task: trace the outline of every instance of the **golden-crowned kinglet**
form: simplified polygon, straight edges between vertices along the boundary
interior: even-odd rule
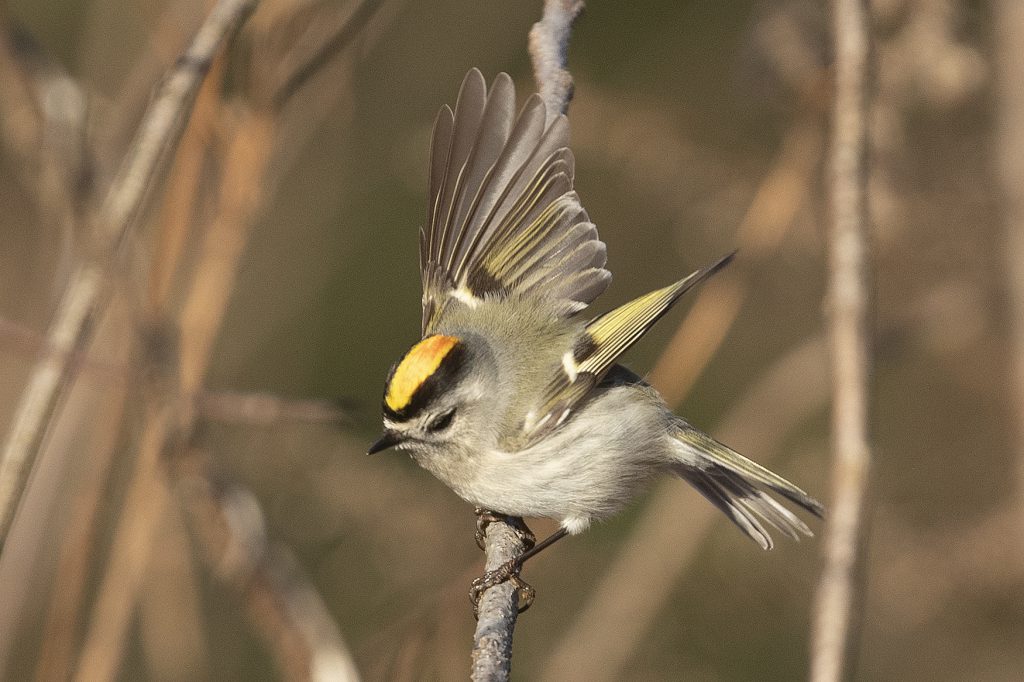
[[[647,294],[587,322],[580,312],[607,288],[606,249],[573,189],[574,157],[568,146],[568,122],[561,114],[546,126],[545,105],[537,94],[530,97],[516,118],[514,86],[506,73],[499,74],[488,93],[482,74],[473,68],[464,79],[455,110],[442,106],[433,128],[426,227],[420,230],[423,336],[391,370],[386,382],[383,406],[385,432],[369,449],[370,454],[396,445],[473,505],[505,515],[553,518],[562,525],[557,537],[583,532],[592,521],[616,513],[652,476],[668,472],[687,480],[764,549],[773,546],[762,520],[791,537],[812,534],[808,526],[768,493],[773,492],[820,517],[824,507],[790,482],[728,448],[672,413],[654,389],[615,361],[685,293],[728,263],[731,255],[666,287]]]

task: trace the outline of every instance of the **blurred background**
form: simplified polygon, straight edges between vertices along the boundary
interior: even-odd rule
[[[387,368],[419,337],[418,227],[424,219],[428,141],[436,110],[454,99],[465,71],[510,72],[522,97],[534,90],[525,39],[542,3],[266,0],[215,72],[169,169],[162,173],[127,252],[113,267],[113,294],[53,423],[0,566],[0,662],[6,679],[58,679],[106,655],[121,679],[274,679],[297,676],[287,656],[295,630],[274,600],[284,585],[315,613],[295,620],[344,643],[365,679],[465,679],[474,622],[466,590],[482,567],[471,507],[401,454],[364,455],[379,428],[379,401]],[[1024,668],[1024,464],[1021,388],[1015,383],[1014,188],[1002,196],[1024,119],[1007,109],[1000,86],[1024,26],[1006,25],[1007,4],[945,0],[874,0],[875,71],[870,180],[874,314],[872,425],[874,452],[862,630],[855,653],[856,679],[1015,680]],[[826,197],[824,177],[831,88],[829,17],[813,0],[619,3],[591,0],[573,33],[568,62],[577,88],[569,111],[579,194],[607,244],[613,282],[595,314],[681,276],[738,247],[737,262],[662,321],[627,357],[690,421],[830,503],[829,376],[824,320]],[[539,596],[516,628],[514,679],[792,680],[806,677],[810,613],[822,552],[820,537],[762,552],[681,481],[663,481],[619,516],[538,556],[523,572]],[[196,0],[10,0],[0,4],[4,35],[0,97],[0,235],[0,430],[8,427],[75,265],[90,254],[90,221],[155,87],[210,6]],[[158,469],[168,499],[134,493],[154,367],[181,345],[205,310],[208,334],[191,376],[203,376],[184,442],[164,449]],[[116,606],[120,572],[127,569],[133,599]],[[131,542],[130,523],[147,519],[146,541]],[[539,537],[554,529],[550,521],[529,521]],[[180,340],[153,320],[181,325]]]

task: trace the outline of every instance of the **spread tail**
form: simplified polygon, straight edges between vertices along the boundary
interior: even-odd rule
[[[772,549],[773,541],[762,521],[766,522],[791,538],[798,539],[800,535],[813,536],[809,527],[780,502],[767,493],[773,492],[820,518],[824,513],[824,506],[802,490],[776,474],[743,456],[682,421],[674,437],[685,450],[685,461],[673,465],[672,471],[688,482],[731,519],[735,524],[764,549]]]

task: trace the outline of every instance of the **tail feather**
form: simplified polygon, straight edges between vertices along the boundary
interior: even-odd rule
[[[811,537],[813,533],[807,524],[776,500],[763,491],[752,489],[750,496],[740,499],[743,504],[769,522],[777,529],[793,539],[798,541],[801,535]]]
[[[772,538],[756,516],[742,503],[740,498],[726,489],[721,482],[704,472],[688,467],[680,466],[675,469],[677,474],[686,480],[712,503],[729,517],[735,524],[764,549],[769,551],[773,546]]]
[[[705,434],[682,422],[676,435],[677,440],[686,450],[686,461],[673,466],[675,473],[692,485],[764,549],[772,549],[773,543],[761,520],[793,539],[799,539],[800,535],[813,536],[811,529],[791,511],[767,493],[765,489],[777,494],[820,518],[824,513],[824,506],[805,492],[776,474],[739,454]]]

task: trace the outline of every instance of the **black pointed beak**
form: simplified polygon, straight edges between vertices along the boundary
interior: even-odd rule
[[[402,437],[394,431],[386,430],[379,439],[372,444],[368,450],[367,455],[371,455],[390,448],[402,442]]]

